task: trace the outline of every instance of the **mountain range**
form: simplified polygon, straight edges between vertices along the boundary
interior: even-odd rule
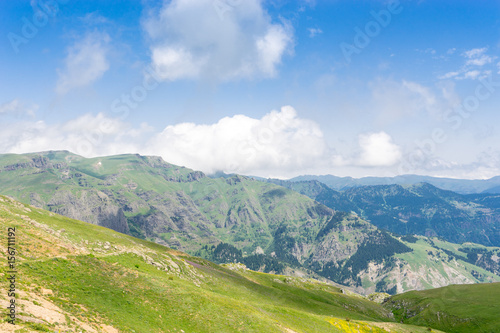
[[[368,294],[376,291],[398,293],[408,290],[433,288],[452,284],[500,281],[498,256],[500,248],[470,243],[460,245],[447,241],[439,233],[420,236],[402,236],[377,228],[376,223],[355,208],[362,204],[353,199],[344,200],[339,193],[318,182],[289,182],[277,185],[238,175],[215,178],[206,176],[201,172],[170,164],[157,157],[134,155],[120,155],[88,159],[65,151],[52,151],[43,153],[0,155],[0,192],[28,204],[76,219],[106,227],[217,262],[243,262],[255,270],[306,277],[320,277],[348,286],[360,293]],[[419,185],[428,192],[436,191],[429,185]],[[345,206],[335,206],[330,202],[341,203]],[[494,197],[485,201],[495,202]]]
[[[485,193],[491,193],[496,194],[500,193],[500,176],[482,180],[480,179],[475,180],[446,178],[416,175],[401,175],[393,177],[365,177],[359,178],[345,177],[341,177],[330,175],[322,175],[318,176],[310,175],[305,175],[292,178],[290,181],[306,181],[315,180],[323,183],[333,189],[339,191],[355,187],[377,185],[413,185],[424,182],[435,186],[441,189],[452,191],[462,194]]]
[[[317,332],[403,333],[444,332],[494,332],[498,327],[499,292],[498,283],[453,286],[425,291],[404,293],[391,297],[386,294],[373,294],[366,297],[315,279],[261,273],[250,270],[241,264],[218,265],[206,260],[99,226],[71,219],[0,195],[0,225],[2,230],[15,229],[15,260],[16,296],[0,295],[0,305],[6,309],[15,299],[14,324],[4,321],[0,322],[1,332],[199,332],[280,332],[284,333]],[[11,268],[1,265],[0,274],[12,276]],[[2,242],[3,251],[6,243]]]
[[[475,194],[465,195],[441,189],[427,183],[420,183],[413,185],[378,185],[354,187],[341,191],[336,191],[317,181],[305,181],[295,182],[275,180],[268,181],[297,191],[333,209],[348,212],[355,212],[379,228],[403,235],[416,234],[443,238],[454,243],[472,242],[490,246],[500,246],[500,194]]]

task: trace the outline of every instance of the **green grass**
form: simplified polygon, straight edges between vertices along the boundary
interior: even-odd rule
[[[391,297],[389,301],[385,303],[386,308],[393,310],[397,320],[405,323],[432,327],[452,333],[457,332],[498,332],[500,328],[500,283],[492,283],[488,284],[462,285],[455,285],[424,291],[413,291]]]
[[[67,218],[22,204],[0,196],[0,225],[3,230],[12,226],[17,227],[19,285],[25,302],[36,305],[49,302],[60,309],[66,318],[65,322],[55,323],[27,310],[22,310],[20,314],[41,319],[44,323],[40,324],[18,321],[21,329],[83,331],[85,323],[100,332],[103,324],[111,325],[121,332],[194,332],[283,332],[286,328],[296,332],[346,332],[342,325],[358,327],[360,332],[384,332],[378,325],[392,325],[406,333],[407,326],[395,323],[389,318],[390,312],[379,305],[360,296],[343,294],[339,288],[314,280],[266,274],[241,269],[234,270],[143,240],[120,234],[108,229]],[[418,327],[415,332],[424,332]]]

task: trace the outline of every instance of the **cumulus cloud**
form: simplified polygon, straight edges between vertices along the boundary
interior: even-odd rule
[[[230,2],[207,0],[173,0],[164,2],[159,12],[150,14],[143,22],[144,27],[151,40],[151,57],[152,65],[163,80],[172,81],[182,79],[206,79],[216,81],[224,81],[236,79],[259,77],[272,77],[276,75],[278,66],[287,51],[291,51],[293,42],[293,32],[287,23],[273,23],[259,0],[250,0]]]
[[[73,89],[88,85],[100,78],[109,68],[109,63],[107,57],[108,49],[108,45],[110,41],[110,37],[105,33],[94,32],[86,34],[82,39],[77,41],[68,48],[66,57],[64,61],[64,68],[57,71],[59,75],[55,91],[59,94],[64,94]]]
[[[285,174],[290,171],[310,168],[322,163],[329,152],[321,130],[317,124],[309,120],[299,118],[295,110],[291,106],[287,106],[278,111],[272,111],[260,119],[251,118],[244,115],[237,115],[220,119],[217,123],[206,125],[199,125],[191,123],[185,123],[169,126],[148,143],[151,153],[155,152],[174,164],[184,165],[210,173],[221,170],[246,174]]]
[[[382,166],[391,166],[400,161],[402,155],[400,147],[394,143],[390,135],[382,131],[383,132],[365,134],[359,135],[359,143],[361,150],[357,165],[373,167]]]

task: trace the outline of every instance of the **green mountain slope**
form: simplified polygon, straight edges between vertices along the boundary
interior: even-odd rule
[[[394,296],[384,302],[384,306],[394,312],[397,320],[406,323],[429,326],[452,333],[457,332],[498,332],[500,328],[500,283],[467,285],[456,285],[424,291],[414,291]]]
[[[425,328],[394,323],[390,312],[378,304],[356,295],[343,292],[338,288],[315,280],[274,275],[250,271],[239,265],[218,266],[208,261],[150,242],[131,237],[105,228],[74,220],[0,196],[0,229],[15,228],[16,246],[16,326],[2,321],[0,328],[2,332],[26,331],[99,332],[342,332],[426,332]],[[1,306],[6,308],[11,298],[4,291],[0,295]],[[1,252],[6,253],[6,234],[2,233]],[[2,264],[0,273],[5,277],[9,268]]]

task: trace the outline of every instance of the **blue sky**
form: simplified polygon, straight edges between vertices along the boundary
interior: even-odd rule
[[[286,1],[230,0],[108,1],[36,0],[38,1],[0,1],[0,120],[4,129],[0,134],[0,153],[18,153],[64,149],[86,156],[134,153],[162,156],[166,161],[211,173],[219,170],[259,176],[285,178],[303,174],[332,174],[342,176],[388,176],[408,173],[463,178],[488,178],[500,174],[500,74],[500,3],[496,1]]]

